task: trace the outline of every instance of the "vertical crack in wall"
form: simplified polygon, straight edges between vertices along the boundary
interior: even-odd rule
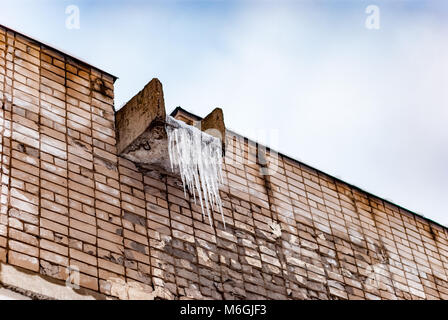
[[[123,276],[125,280],[124,279],[125,283],[127,283],[127,279],[126,264],[127,258],[125,252],[125,240],[124,231],[123,218],[124,220],[125,210],[122,208],[123,206],[122,191],[121,182],[118,187],[118,191],[119,197],[118,195],[120,206],[120,216],[119,218],[122,230],[121,243],[123,249],[121,250],[120,251],[122,257],[122,261],[123,267],[125,271]],[[116,169],[118,181],[121,181],[121,176],[119,160],[117,159]],[[146,220],[147,216],[146,209],[146,200],[145,203],[145,224],[147,224]],[[98,287],[100,290],[101,283],[98,275]],[[95,213],[96,211],[97,204],[95,198]],[[98,224],[96,227],[96,231],[98,234]],[[109,169],[113,168],[111,167],[113,166],[106,167]],[[104,163],[106,163],[110,165],[109,161]],[[97,249],[97,257],[98,255],[98,247]],[[107,282],[110,280],[103,280]],[[110,217],[108,217],[110,223]]]
[[[8,174],[7,197],[7,230],[8,234],[7,239],[7,256],[6,258],[8,264],[9,260],[10,232],[9,221],[10,211],[12,207],[11,204],[11,178],[12,156],[12,144],[13,132],[14,128],[12,119],[13,105],[13,88],[14,80],[12,74],[13,71],[11,69],[11,83],[10,87],[6,82],[6,88],[8,88],[7,97],[8,101],[6,110],[8,111],[9,125],[10,132],[9,133],[8,161]],[[6,31],[6,38],[7,48],[5,60],[5,82],[8,78],[8,61],[9,51],[12,51],[11,55],[11,59],[10,63],[13,64],[14,58],[15,37],[14,33],[10,31]],[[10,37],[12,33],[12,46],[9,45]]]
[[[195,252],[196,274],[198,278],[198,289],[201,294],[202,294],[201,289],[201,285],[200,280],[201,276],[199,271],[200,269],[199,257],[198,250],[198,245],[199,245],[196,239],[196,235],[194,225],[193,211],[191,205],[190,196],[187,202],[189,207],[190,208],[188,208],[190,212],[192,221],[193,233],[193,235],[195,239],[195,244],[194,242],[195,248]],[[180,209],[180,214],[182,214],[182,209]],[[215,231],[215,228],[213,228],[213,231]],[[202,218],[204,218],[203,215]]]
[[[268,288],[268,284],[267,280],[263,275],[264,272],[261,257],[261,252],[259,243],[257,242],[256,231],[253,235],[254,239],[254,242],[255,250],[257,253],[260,260],[261,266],[260,270],[261,278],[264,284],[264,289]],[[240,245],[244,248],[242,249],[245,250],[244,247],[241,242],[241,237],[238,236],[235,231],[236,227],[233,231],[238,240],[238,245]],[[236,211],[232,202],[230,201],[231,208],[232,212],[232,217],[234,220],[233,212]],[[242,264],[242,257],[239,253],[237,254],[239,263]],[[244,275],[243,278],[243,284],[245,284],[244,279]],[[250,212],[253,213],[252,208],[251,208]],[[255,268],[255,265],[250,267]],[[246,288],[246,285],[243,286]],[[231,197],[230,194],[229,197]]]
[[[431,236],[434,241],[434,245],[436,249],[439,256],[439,257],[443,257],[442,256],[437,239],[437,236],[433,229],[433,226],[432,226],[430,221],[427,221],[428,224]],[[438,277],[435,273],[431,263],[429,263],[430,268],[432,272],[432,277],[435,278],[435,279],[434,282],[437,289],[437,293],[439,296],[441,300],[442,298],[439,293],[446,289],[442,289],[440,290],[441,287],[439,283],[440,280],[438,282],[436,279],[440,279],[440,277]],[[416,222],[416,226],[417,224],[417,219],[414,215],[414,219]],[[447,276],[447,274],[445,271],[445,276]]]
[[[38,122],[37,126],[38,126],[39,141],[38,162],[39,166],[38,197],[39,201],[38,206],[38,223],[39,233],[36,237],[38,241],[38,256],[39,272],[43,273],[42,272],[41,268],[41,241],[40,230],[42,206],[42,188],[41,184],[42,184],[41,174],[42,162],[41,158],[42,142],[41,136],[42,128],[41,124],[42,124],[41,118],[42,108],[41,98],[42,92],[42,86],[41,82],[42,80],[41,71],[42,51],[42,47],[43,46],[39,45],[39,64],[38,68],[39,74],[39,95],[38,99],[39,107]],[[68,251],[68,255],[70,254]]]
[[[242,262],[240,253],[238,247],[243,248],[244,251],[244,247],[241,242],[241,238],[238,234],[237,229],[235,226],[235,218],[234,213],[236,210],[233,203],[231,199],[232,197],[229,195],[232,215],[233,225],[228,227],[232,229],[233,233],[237,240],[237,251],[236,253],[238,258],[238,262],[242,267]],[[223,289],[225,293],[225,288],[224,283],[228,281],[229,281],[227,275],[224,279],[225,274],[221,271],[222,275],[221,277],[222,279]],[[231,292],[232,295],[236,297],[241,299],[245,299],[246,297],[247,296],[242,297],[238,295],[239,294],[235,292]],[[244,289],[246,295],[246,288],[244,276],[244,273],[242,273],[242,282]],[[230,264],[231,266],[231,261]],[[235,280],[230,280],[233,281]]]
[[[395,297],[398,297],[397,292],[397,288],[395,287],[394,280],[392,277],[392,274],[390,270],[390,258],[389,253],[380,234],[378,232],[378,240],[380,244],[380,248],[382,252],[383,250],[385,254],[384,260],[387,262],[385,263],[387,270],[388,274],[388,278],[390,279],[392,289],[393,289]],[[376,215],[373,211],[373,210],[369,213],[374,223],[375,229],[379,231],[378,225],[377,218],[376,220]],[[370,196],[367,196],[369,203],[369,207],[373,209],[372,202]],[[357,208],[356,204],[355,207]]]
[[[66,171],[67,179],[68,180],[70,168],[69,170],[69,149],[68,151],[69,141],[68,127],[67,116],[67,100],[68,96],[67,91],[67,69],[68,61],[66,56],[64,54],[63,58],[64,68],[64,100],[65,112],[64,123],[66,132],[65,133],[65,141],[67,156],[67,167]],[[70,203],[68,200],[68,206],[67,211],[68,209],[67,217],[68,221],[67,230],[67,243],[68,251],[67,256],[69,263],[69,267],[71,263],[71,251],[72,241],[70,229]],[[66,186],[67,198],[70,199],[70,188],[67,180]],[[84,252],[84,244],[82,244],[82,252]],[[67,277],[70,277],[70,271],[66,270],[68,271]],[[99,275],[98,278],[97,282],[99,282]],[[98,266],[98,259],[97,264]],[[51,58],[54,59],[54,57]]]
[[[96,181],[97,177],[95,176],[96,170],[95,165],[95,158],[99,158],[94,152],[94,146],[92,146],[92,164],[93,196],[93,209],[95,213],[95,222],[96,226],[95,231],[95,244],[96,248],[95,253],[97,266],[99,266],[99,252],[98,240],[99,236],[98,232],[98,228],[97,198],[97,185]],[[92,68],[89,68],[89,81],[90,85],[89,89],[90,111],[90,129],[92,133],[92,140],[93,138],[93,132],[94,128],[92,114],[93,116],[93,93],[94,87],[92,84],[92,80],[93,76],[92,72]],[[100,290],[100,280],[99,271],[98,269],[97,284],[98,290]],[[121,206],[121,190],[119,190],[119,202]],[[125,282],[127,276],[126,271],[124,274]],[[68,152],[68,145],[69,145],[67,140],[67,154]],[[65,73],[67,79],[67,67]],[[117,169],[118,173],[118,163],[116,163]],[[66,113],[68,110],[67,105],[66,107]],[[120,207],[120,215],[122,211]],[[120,221],[122,224],[121,217],[120,217]],[[119,173],[118,174],[118,178],[120,178]],[[124,237],[122,237],[123,241],[124,243]],[[74,138],[73,141],[77,142]],[[83,246],[83,252],[84,250],[84,244]],[[124,269],[126,267],[123,265]]]
[[[150,236],[148,230],[148,211],[146,203],[146,198],[145,194],[143,194],[143,198],[145,207],[144,209],[145,213],[145,228],[146,240],[148,251],[149,260],[148,258],[149,272],[149,274],[145,273],[143,270],[139,270],[139,268],[137,265],[137,269],[138,273],[142,273],[143,278],[144,277],[148,276],[150,280],[150,284],[149,284],[155,291],[155,286],[152,277],[152,271],[151,251]],[[122,226],[123,233],[122,237],[123,243],[124,241],[124,228],[122,220],[124,216],[124,210],[122,209],[120,210],[121,214],[121,218],[120,219]],[[144,179],[145,175],[142,173],[140,174],[141,178],[141,181],[140,181],[143,187],[143,190],[145,190],[145,186]],[[121,193],[121,189],[119,193],[120,195],[120,206],[121,204],[122,197]],[[119,159],[117,159],[118,161],[119,163]]]
[[[8,221],[8,206],[7,195],[4,195],[3,190],[3,180],[6,173],[5,170],[4,158],[5,156],[5,142],[6,120],[6,103],[7,103],[5,94],[6,88],[6,56],[8,47],[7,38],[7,34],[5,31],[4,38],[5,44],[3,54],[4,60],[3,77],[1,97],[1,122],[2,120],[1,127],[0,137],[1,141],[1,150],[0,157],[1,155],[0,180],[1,185],[0,194],[0,209],[2,209],[0,212],[0,219],[3,215],[3,209],[5,206],[5,213],[4,217],[6,222],[5,227],[6,234],[5,235],[5,261],[7,264],[8,256],[8,239],[9,229],[7,221]],[[2,203],[5,196],[6,203],[4,204]],[[1,28],[0,31],[4,31]]]
[[[339,259],[337,259],[337,250],[335,246],[335,253],[336,251],[335,258],[336,266],[338,269],[340,275],[344,277],[344,271],[345,269],[341,264]],[[337,189],[337,183],[334,178],[333,180],[332,178],[332,183],[333,183],[336,189],[338,204],[342,208],[340,193]],[[328,297],[331,298],[332,295],[330,291],[328,283],[327,283],[325,287],[326,287]],[[333,243],[336,244],[336,241],[334,240],[333,229],[330,224],[330,226],[329,227],[332,233],[331,235],[333,238]],[[324,267],[326,277],[327,277],[328,280],[329,278],[328,270]],[[346,219],[344,219],[344,220],[344,225],[347,230]],[[321,261],[325,258],[321,256]],[[345,291],[347,291],[345,286],[345,282],[344,285]],[[322,188],[320,188],[321,190],[319,191],[323,192]]]
[[[353,188],[349,188],[350,192],[349,196],[353,203],[358,219],[361,224],[361,216],[357,202],[357,201],[353,192]],[[388,253],[386,248],[383,243],[379,234],[378,235],[378,241],[379,241],[381,245],[381,249],[385,251],[386,253],[386,258],[387,263],[385,264],[387,269],[388,275],[392,274],[390,273],[389,264],[387,260],[388,258]],[[370,250],[368,247],[367,242],[367,237],[365,233],[364,229],[360,223],[360,230],[362,233],[363,239],[366,243],[367,249],[366,247],[368,254]],[[394,283],[393,279],[391,279],[391,285],[394,291],[394,295],[397,296],[397,290]],[[376,221],[372,212],[369,212],[370,215],[375,224],[375,228],[376,226],[377,228]],[[373,257],[369,254],[370,260]],[[370,200],[367,196],[367,198],[369,202],[370,205]],[[365,283],[363,283],[363,288],[365,287]],[[374,268],[372,272],[376,272]],[[379,287],[377,290],[380,291]],[[357,265],[357,269],[359,268]],[[377,252],[374,253],[377,254]],[[371,264],[370,265],[372,268]]]
[[[167,203],[168,214],[170,226],[170,236],[171,242],[174,240],[171,211],[168,193],[168,179],[167,175],[163,175],[165,186],[165,199]],[[176,286],[176,294],[172,293],[177,297],[181,296],[180,295],[178,281],[176,274],[173,275]],[[176,272],[177,265],[176,267],[176,261],[174,259],[173,268]],[[165,278],[164,281],[165,283]]]
[[[261,170],[260,170],[262,178],[268,201],[269,209],[271,216],[272,221],[281,226],[281,224],[279,220],[278,213],[275,209],[275,204],[271,202],[274,197],[270,176],[267,157],[266,156],[268,152],[266,148],[262,148],[257,142],[256,147],[256,162]],[[292,289],[290,289],[289,281],[287,273],[287,268],[288,264],[284,255],[284,250],[282,240],[282,236],[278,236],[274,241],[276,249],[277,256],[280,262],[281,268],[282,277],[285,284],[285,291],[284,293],[287,298],[289,296],[288,291]],[[266,154],[260,151],[264,149]],[[276,155],[279,157],[281,155]]]
[[[326,290],[327,296],[329,300],[333,300],[335,296],[331,293],[330,288],[328,281],[331,278],[326,267],[326,264],[322,255],[323,254],[319,254],[320,260],[322,264],[324,272],[326,279],[325,285],[324,286]],[[319,184],[319,190],[322,194],[324,193],[322,189],[320,182]],[[333,236],[333,231],[331,225],[332,224],[329,224],[329,228]],[[335,260],[337,261],[337,266],[341,269],[340,263],[339,260]],[[346,291],[345,283],[343,284],[344,288],[344,291]],[[321,179],[318,173],[317,177],[319,180]],[[309,207],[308,197],[307,195],[307,201]],[[338,195],[338,200],[339,198],[339,193]],[[327,214],[328,216],[328,212],[326,212]],[[326,204],[325,207],[327,207]],[[324,203],[325,205],[325,200]],[[314,223],[314,218],[313,221]],[[325,239],[325,234],[324,237]],[[307,270],[308,272],[308,267]]]
[[[9,44],[9,31],[5,30],[4,72],[3,87],[3,103],[2,107],[3,123],[1,139],[2,137],[2,165],[1,169],[2,173],[2,179],[1,181],[2,185],[1,196],[6,198],[4,206],[5,208],[6,238],[5,251],[5,259],[7,264],[9,261],[9,221],[10,199],[11,171],[11,159],[12,137],[12,123],[11,119],[12,101],[12,92],[8,92],[10,88],[8,84],[8,55],[11,47]],[[7,184],[5,188],[3,188],[4,175],[7,175]],[[5,139],[5,132],[9,132]],[[5,142],[9,142],[7,147]],[[3,163],[6,159],[7,164]],[[3,189],[6,193],[4,196]]]

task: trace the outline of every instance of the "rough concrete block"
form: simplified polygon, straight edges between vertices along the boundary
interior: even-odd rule
[[[200,122],[201,130],[211,135],[221,139],[223,146],[223,152],[225,149],[225,128],[223,112],[221,108],[216,108]]]
[[[158,79],[154,78],[136,95],[122,108],[116,113],[117,150],[119,154],[125,153],[138,138],[153,125],[158,122],[164,123],[166,116],[165,108],[162,85]]]

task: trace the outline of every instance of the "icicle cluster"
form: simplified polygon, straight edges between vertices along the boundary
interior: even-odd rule
[[[211,210],[216,209],[221,213],[222,219],[225,226],[221,199],[219,193],[219,183],[223,183],[222,172],[222,149],[220,139],[207,134],[194,127],[177,120],[170,116],[167,116],[166,123],[166,129],[168,137],[168,148],[172,171],[179,169],[184,188],[184,194],[186,197],[186,187],[193,193],[194,201],[196,203],[196,190],[197,192],[203,215],[204,215],[204,206],[211,226],[212,225]]]

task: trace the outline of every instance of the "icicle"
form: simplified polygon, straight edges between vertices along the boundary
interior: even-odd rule
[[[197,127],[190,126],[167,115],[166,122],[166,129],[168,137],[168,151],[172,170],[179,169],[184,189],[185,197],[187,188],[193,193],[194,203],[196,203],[196,192],[197,192],[203,216],[207,214],[209,221],[211,227],[212,225],[211,212],[215,207],[221,214],[225,228],[225,223],[219,191],[219,184],[223,182],[222,171],[222,158],[221,141],[217,138],[200,131]]]

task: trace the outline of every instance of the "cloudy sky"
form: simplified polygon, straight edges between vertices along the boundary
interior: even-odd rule
[[[280,151],[379,196],[448,226],[448,43],[448,1],[391,0],[387,1],[336,0],[320,1],[215,1],[211,0],[195,1],[61,1],[0,1],[0,23],[20,31],[72,54],[119,77],[116,83],[116,108],[120,107],[155,76],[163,82],[167,111],[179,106],[203,117],[217,105],[223,108],[227,126],[237,132],[273,146]],[[79,8],[79,29],[67,29],[66,7],[73,4]],[[376,5],[379,10],[379,29],[366,29],[366,20],[373,13],[365,9],[370,5]],[[278,141],[259,135],[264,132],[278,132]]]

